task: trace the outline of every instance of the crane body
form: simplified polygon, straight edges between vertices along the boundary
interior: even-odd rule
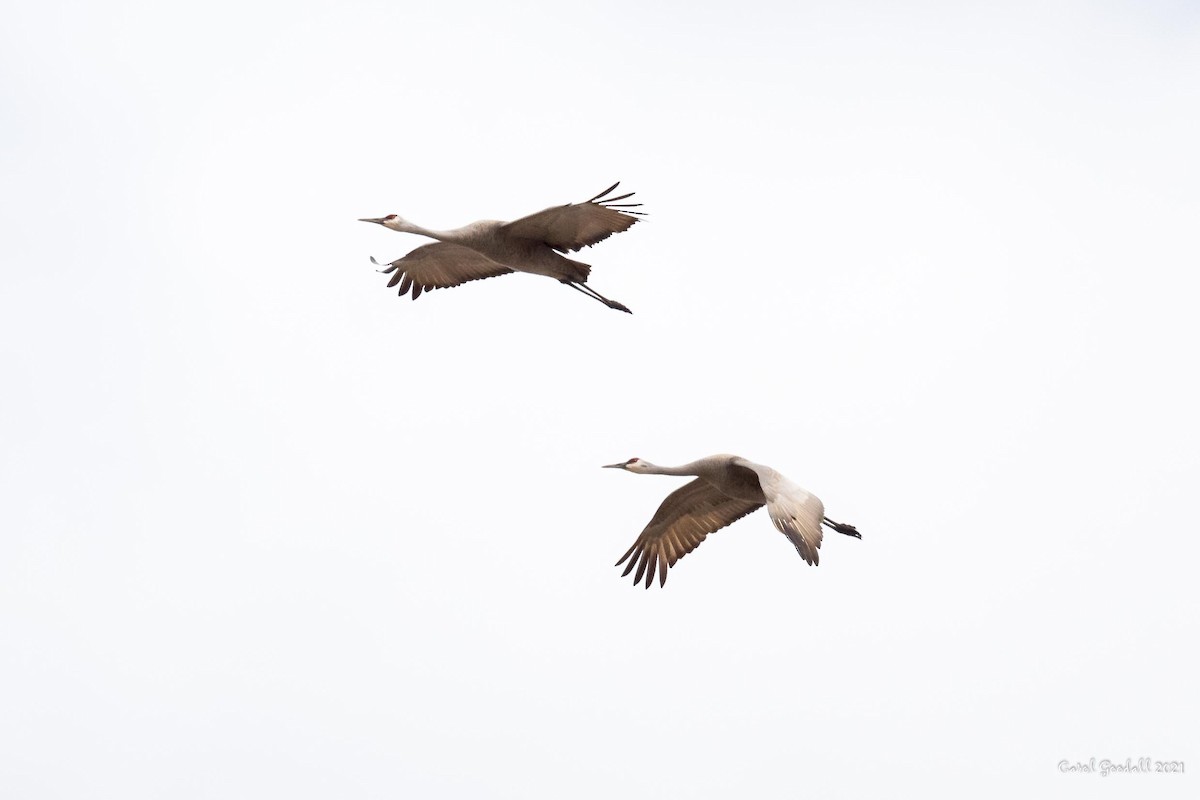
[[[378,224],[395,231],[416,234],[437,240],[387,265],[383,272],[394,274],[388,286],[400,285],[400,295],[410,292],[414,301],[423,291],[454,286],[470,281],[516,272],[524,272],[553,278],[614,309],[631,313],[623,304],[605,297],[587,285],[591,266],[560,254],[591,246],[632,226],[643,212],[629,210],[641,203],[616,203],[633,195],[606,198],[619,184],[615,184],[584,203],[555,206],[511,222],[481,220],[456,229],[436,230],[417,225],[394,214],[379,218],[365,218],[360,221]]]
[[[836,522],[825,516],[822,502],[775,470],[733,455],[722,454],[705,458],[677,467],[662,467],[638,458],[604,467],[622,469],[639,474],[694,476],[694,480],[668,495],[642,533],[616,565],[629,562],[622,576],[628,575],[636,565],[635,586],[645,576],[646,589],[652,584],[657,567],[660,587],[665,585],[668,569],[702,542],[706,536],[765,506],[776,528],[785,535],[809,565],[818,565],[823,525],[847,536],[862,539],[855,526]]]

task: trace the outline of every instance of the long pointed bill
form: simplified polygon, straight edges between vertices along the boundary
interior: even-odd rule
[[[357,221],[359,221],[378,224],[382,225],[386,218],[361,218]]]
[[[603,465],[602,468],[619,468],[623,469],[626,467],[626,463],[624,462],[622,463],[613,464],[607,465]]]

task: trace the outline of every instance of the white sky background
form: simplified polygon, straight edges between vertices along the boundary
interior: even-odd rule
[[[940,4],[524,5],[484,3],[241,4],[29,3],[7,7],[0,33],[0,339],[6,388],[0,396],[0,788],[11,798],[850,797],[919,791],[983,797],[1195,796],[1195,776],[1061,775],[1058,761],[1149,756],[1200,768],[1196,481],[1200,476],[1196,373],[1200,109],[1200,13],[1189,3]],[[423,242],[354,221],[393,212],[434,228],[516,216],[590,196],[617,179],[646,203],[647,221],[583,254],[596,288],[635,310],[619,315],[541,277],[513,276],[398,300],[366,258],[395,259]],[[667,465],[729,451],[773,466],[821,496],[831,517],[858,525],[864,540],[827,535],[820,568],[808,568],[760,512],[715,535],[673,569],[666,590],[635,588],[612,567],[678,480],[598,469],[636,455]]]

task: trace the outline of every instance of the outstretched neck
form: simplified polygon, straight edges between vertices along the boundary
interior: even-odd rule
[[[647,474],[653,474],[679,476],[700,476],[699,468],[700,462],[693,462],[675,467],[663,467],[647,462],[643,462],[643,471]]]
[[[453,239],[454,231],[443,231],[428,229],[405,220],[397,220],[387,225],[394,230],[424,236],[440,241],[449,241]]]

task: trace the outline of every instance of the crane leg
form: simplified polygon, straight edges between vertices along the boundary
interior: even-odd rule
[[[856,538],[861,539],[861,535],[854,526],[847,524],[836,522],[825,516],[822,523],[835,531],[842,534]]]
[[[608,299],[585,284],[582,284],[567,280],[562,280],[561,282],[602,303],[610,308],[632,314],[631,310],[622,304],[616,301]]]

